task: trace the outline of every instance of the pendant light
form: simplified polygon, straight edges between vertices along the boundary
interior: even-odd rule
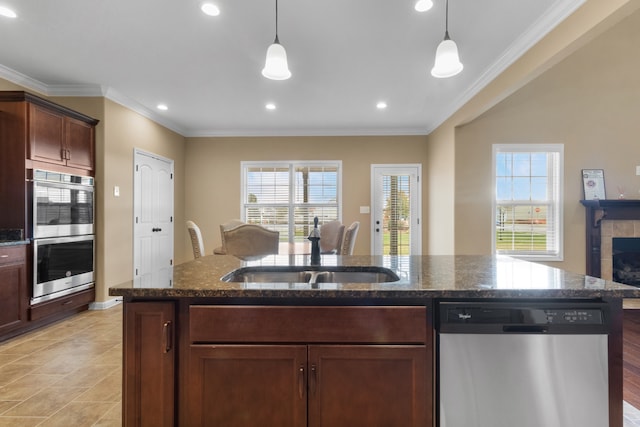
[[[278,34],[278,0],[274,3],[276,4],[276,33],[274,42],[269,47],[266,54],[265,66],[262,71],[262,75],[267,78],[274,80],[285,80],[291,77],[291,73],[288,68],[286,52],[283,46],[279,43]]]
[[[460,62],[456,43],[450,39],[448,31],[448,0],[446,2],[446,11],[445,34],[444,40],[439,45],[436,52],[435,63],[431,71],[432,76],[439,78],[446,78],[454,76],[461,72],[463,68],[463,64]]]

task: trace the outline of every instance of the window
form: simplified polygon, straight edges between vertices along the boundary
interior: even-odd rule
[[[493,146],[494,172],[494,187],[495,191],[494,206],[495,220],[493,238],[495,253],[540,260],[562,260],[562,205],[563,145],[497,144]]]
[[[340,195],[341,183],[341,162],[242,162],[242,219],[246,222],[262,225],[270,229],[279,231],[281,240],[290,242],[303,241],[307,238],[313,226],[313,220],[317,215],[320,224],[341,218]]]

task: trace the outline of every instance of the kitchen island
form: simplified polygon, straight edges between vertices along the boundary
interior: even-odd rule
[[[322,267],[310,266],[308,256],[290,255],[243,261],[231,256],[207,256],[175,267],[173,288],[133,288],[131,281],[110,289],[110,295],[124,297],[124,350],[123,413],[124,425],[235,426],[271,425],[284,426],[436,426],[436,311],[439,303],[463,299],[489,301],[603,302],[607,303],[608,339],[609,427],[622,427],[622,298],[640,298],[640,289],[506,257],[474,256],[418,256],[414,257],[322,256]],[[310,270],[325,269],[359,270],[366,265],[391,269],[400,280],[384,283],[226,282],[220,278],[239,268],[283,268],[291,266]]]

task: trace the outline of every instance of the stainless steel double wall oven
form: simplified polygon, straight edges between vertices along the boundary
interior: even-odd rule
[[[32,193],[33,253],[34,282],[32,304],[41,302],[93,287],[95,254],[94,243],[94,178],[41,170],[34,170]]]

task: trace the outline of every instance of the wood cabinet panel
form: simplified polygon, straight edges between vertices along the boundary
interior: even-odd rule
[[[95,148],[93,126],[79,120],[71,118],[67,118],[65,122],[66,128],[66,146],[68,150],[67,166],[81,169],[94,170],[94,146]]]
[[[303,427],[307,425],[306,369],[307,351],[306,346],[297,345],[263,346],[243,346],[225,345],[219,346],[193,345],[190,351],[189,390],[187,415],[189,427],[221,426],[230,427],[253,427],[263,425],[283,427]]]
[[[65,131],[64,115],[47,108],[44,108],[38,105],[31,104],[29,111],[29,148],[28,155],[29,159],[37,161],[42,161],[59,165],[66,165],[66,160],[64,139]]]
[[[426,346],[309,346],[309,427],[372,427],[401,426],[410,427],[427,426],[430,419],[427,415],[429,393],[427,393],[428,381],[426,365]]]
[[[28,294],[26,274],[26,246],[20,245],[21,246],[0,247],[0,336],[20,327],[27,321]]]
[[[175,351],[174,345],[175,329],[175,304],[171,302],[136,302],[124,304],[124,332],[123,427],[174,427],[175,410],[174,395],[175,373]]]
[[[425,343],[427,325],[425,306],[217,306],[195,305],[190,307],[190,327],[189,336],[193,342],[272,342],[292,342],[373,343]]]
[[[95,289],[91,288],[83,291],[78,292],[65,296],[57,298],[31,306],[30,313],[30,321],[37,321],[48,317],[55,318],[65,312],[78,312],[82,310],[87,309],[89,304],[95,300]]]

